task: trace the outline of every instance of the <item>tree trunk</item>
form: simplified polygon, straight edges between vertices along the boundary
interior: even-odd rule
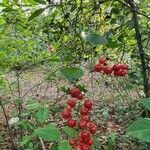
[[[150,88],[148,82],[147,70],[146,65],[145,58],[145,54],[143,46],[142,41],[140,30],[138,21],[136,8],[134,0],[129,0],[128,2],[131,8],[132,8],[131,10],[133,15],[134,29],[135,27],[136,38],[139,52],[141,63],[141,69],[143,78],[144,92],[146,97],[150,97]]]

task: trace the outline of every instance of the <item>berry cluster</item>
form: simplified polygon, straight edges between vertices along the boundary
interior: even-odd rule
[[[67,104],[67,108],[64,109],[62,113],[62,117],[65,119],[66,119],[67,126],[68,126],[71,128],[76,128],[79,130],[79,134],[77,138],[73,139],[74,138],[69,139],[69,144],[76,150],[91,150],[91,147],[93,143],[92,136],[92,135],[96,134],[97,130],[97,127],[94,122],[91,122],[90,119],[89,114],[92,109],[93,105],[92,101],[88,99],[85,98],[79,88],[75,87],[72,87],[69,91],[69,93],[71,96],[70,100],[69,98]],[[77,105],[81,107],[80,108],[78,116],[76,120],[72,118],[72,113],[75,109]],[[81,104],[83,105],[80,105]],[[78,109],[77,110],[78,112]]]
[[[94,71],[96,72],[100,72],[104,74],[109,75],[113,74],[115,76],[122,76],[122,77],[126,76],[128,67],[126,64],[114,64],[113,66],[107,65],[107,58],[104,56],[103,56],[99,58],[99,63],[95,65],[94,66]]]

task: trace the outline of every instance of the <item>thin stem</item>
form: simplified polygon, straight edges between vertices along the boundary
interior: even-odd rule
[[[20,84],[20,73],[18,72],[16,73],[17,81],[17,87],[19,102],[21,98]],[[21,112],[22,108],[22,103],[20,101],[19,106],[18,110],[19,108],[19,112],[18,116],[20,117]]]
[[[43,140],[39,137],[42,149],[42,150],[46,150]]]
[[[132,96],[126,89],[123,84],[124,83],[121,83],[117,78],[116,80],[118,83],[120,87],[123,87],[121,88],[125,91],[126,95],[128,95],[130,99],[131,100],[132,100]]]
[[[127,100],[125,96],[124,98],[124,96],[120,90],[116,85],[117,84],[113,84],[113,87],[117,90],[121,97],[125,100]],[[112,81],[116,81],[112,78],[111,77]]]
[[[8,118],[6,114],[6,113],[2,100],[3,100],[1,96],[0,99],[0,103],[4,116],[6,124],[8,131],[11,142],[12,150],[16,150],[15,143],[14,145],[12,133],[8,122]]]

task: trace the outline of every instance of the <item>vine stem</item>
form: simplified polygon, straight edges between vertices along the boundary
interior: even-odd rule
[[[8,131],[11,143],[12,150],[16,150],[15,143],[14,145],[12,133],[8,122],[8,117],[7,117],[5,109],[2,101],[3,99],[4,98],[0,97],[0,105],[2,109],[4,116],[6,124]]]

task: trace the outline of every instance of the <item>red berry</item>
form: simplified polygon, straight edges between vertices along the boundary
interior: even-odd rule
[[[78,144],[79,144],[83,143],[83,139],[80,137],[78,137]]]
[[[82,149],[83,150],[91,150],[90,146],[88,145],[84,145]]]
[[[71,96],[75,98],[79,96],[81,93],[80,89],[76,87],[74,87],[70,89],[70,92]]]
[[[93,144],[93,140],[91,139],[90,139],[85,143],[90,146]]]
[[[90,132],[86,131],[82,131],[80,134],[80,135],[83,140],[91,138],[90,137]]]
[[[83,94],[81,92],[77,97],[77,99],[82,100],[83,98]]]
[[[89,130],[91,134],[95,134],[97,131],[97,126],[93,123],[89,123]]]
[[[105,74],[111,74],[113,70],[112,71],[112,67],[108,66],[105,66],[103,70]]]
[[[68,105],[73,108],[75,107],[76,103],[76,99],[72,99],[74,98],[68,100]]]
[[[73,119],[69,119],[67,122],[67,124],[70,128],[74,128],[76,125],[76,121]]]
[[[87,111],[89,110],[85,108],[81,108],[80,113],[82,115],[87,115],[89,111]]]
[[[119,64],[118,67],[120,69],[125,70],[129,67],[125,64]]]
[[[105,56],[103,56],[99,58],[99,64],[105,64],[107,59]]]
[[[86,100],[84,103],[84,107],[89,110],[91,110],[93,105],[93,104],[90,100]]]
[[[81,120],[85,120],[87,122],[90,120],[88,116],[84,115],[86,116],[82,116]]]
[[[75,147],[75,150],[82,150],[82,146],[79,146],[79,145]]]
[[[99,64],[96,64],[94,67],[94,71],[97,72],[101,72],[102,68],[103,67]]]
[[[85,120],[81,120],[78,125],[80,129],[83,129],[87,127],[87,122]]]
[[[113,65],[112,69],[114,70],[112,71],[119,71],[119,66],[120,65],[117,64]]]
[[[71,111],[70,111],[67,109],[65,109],[64,111],[63,109],[62,116],[64,119],[67,119],[71,117]]]
[[[73,146],[77,143],[76,142],[72,137],[70,140],[69,138],[69,144]]]
[[[127,73],[127,71],[125,70],[120,69],[118,72],[118,76],[123,76],[124,77]]]
[[[113,75],[114,73],[114,76],[119,76],[119,75],[118,71],[114,71]]]

